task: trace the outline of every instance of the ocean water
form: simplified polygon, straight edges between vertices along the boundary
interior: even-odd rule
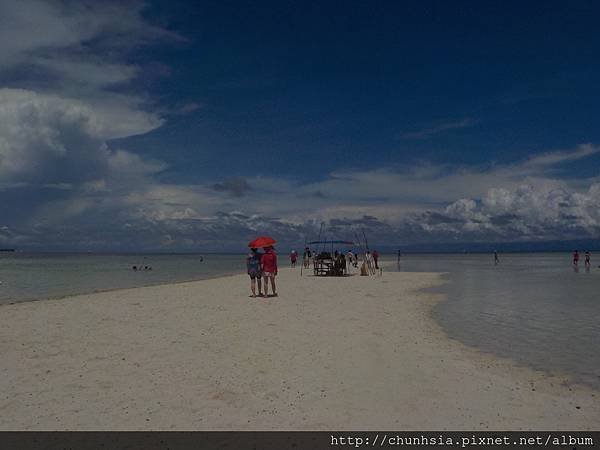
[[[16,253],[0,253],[0,304],[49,298],[99,291],[204,279],[218,276],[245,272],[245,255],[185,254],[147,254],[143,255],[131,254],[124,255],[96,254],[32,254]],[[133,265],[140,266],[151,266],[153,270],[137,271],[132,270]]]
[[[445,272],[448,283],[434,290],[444,292],[447,299],[434,307],[432,314],[448,335],[466,344],[497,355],[510,358],[518,363],[557,375],[566,374],[573,380],[600,389],[600,277],[600,254],[596,258],[592,254],[592,267],[586,271],[581,259],[578,270],[573,269],[570,254],[548,253],[500,255],[500,264],[494,265],[492,254],[470,254],[404,255],[398,269],[402,271],[420,271]]]

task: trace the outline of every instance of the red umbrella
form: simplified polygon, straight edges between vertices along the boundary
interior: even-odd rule
[[[262,236],[255,239],[248,244],[248,247],[253,248],[261,248],[271,246],[275,244],[276,242],[273,238],[266,236]]]

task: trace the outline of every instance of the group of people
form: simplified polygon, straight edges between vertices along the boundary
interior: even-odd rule
[[[358,266],[358,255],[353,252],[350,250],[348,250],[345,255],[344,257],[346,264],[346,270],[347,270],[351,267],[357,268]]]
[[[247,272],[251,280],[251,285],[252,297],[268,297],[269,281],[271,285],[272,297],[277,297],[275,278],[278,270],[277,265],[277,256],[273,246],[264,247],[262,254],[257,248],[252,248],[246,260]],[[256,289],[258,286],[258,295]],[[263,287],[263,280],[264,282],[264,290]]]
[[[573,257],[572,261],[574,269],[577,270],[579,266],[580,255],[579,250],[574,250],[572,255]],[[585,268],[589,270],[591,267],[591,254],[589,251],[585,251],[584,256],[584,264]],[[494,263],[497,265],[500,261],[498,253],[495,249],[493,254],[494,258]]]
[[[278,271],[276,251],[273,246],[263,247],[263,252],[260,252],[258,248],[252,248],[246,259],[246,268],[251,281],[250,285],[252,294],[251,297],[269,297],[269,283],[271,286],[272,297],[278,297],[275,279]],[[340,252],[336,250],[333,255],[327,254],[326,256],[332,259],[334,270],[340,275],[348,274],[351,267],[358,268],[359,264],[359,255],[350,250],[345,253]],[[378,270],[379,253],[376,251],[371,252],[367,251],[363,258],[363,266],[373,267]],[[304,268],[309,268],[312,260],[323,256],[323,254],[318,254],[306,246],[303,255],[303,264]],[[294,249],[289,254],[291,266],[295,267],[298,260],[298,254]]]
[[[304,268],[308,268],[310,267],[310,263],[313,257],[313,253],[310,249],[309,247],[305,247],[303,254],[302,261],[302,263]],[[291,266],[292,268],[296,267],[297,262],[298,258],[298,251],[297,253],[295,249],[290,252],[290,260]]]
[[[348,274],[351,266],[357,267],[358,263],[358,257],[350,250],[345,254],[342,253],[336,250],[334,253],[332,260],[333,260],[333,268],[335,275],[341,276]]]
[[[323,252],[319,253],[312,251],[309,247],[305,247],[303,255],[303,267],[308,269],[314,259],[331,259],[333,262],[333,268],[336,274],[342,275],[348,274],[351,268],[358,268],[359,264],[359,255],[349,249],[344,253],[337,250],[332,255],[328,252]],[[365,264],[374,269],[379,270],[379,254],[377,250],[372,251],[374,252],[367,251],[363,258]],[[290,254],[290,259],[291,267],[295,267],[297,263],[298,253],[293,249]]]
[[[258,248],[252,248],[246,260],[247,272],[251,280],[252,297],[267,297],[270,283],[273,297],[277,297],[275,278],[277,274],[277,256],[273,246],[263,248],[264,252],[259,252]],[[348,274],[351,267],[358,268],[359,262],[359,255],[349,250],[345,254],[336,250],[333,255],[325,252],[318,254],[306,246],[303,255],[303,268],[309,268],[312,259],[325,257],[332,260],[335,272],[340,275]],[[375,250],[371,252],[367,251],[364,255],[361,271],[373,269],[379,270],[379,253]],[[588,250],[584,252],[584,264],[586,269],[591,268],[591,254]],[[580,252],[576,249],[573,253],[573,266],[577,270],[580,259]],[[298,253],[293,249],[290,254],[291,267],[295,267],[298,259]],[[132,266],[133,271],[144,270],[152,270],[152,266]],[[497,250],[493,254],[495,264],[499,264],[500,260]],[[401,253],[398,249],[397,258],[400,264]]]
[[[584,258],[585,256],[585,261],[584,263],[586,268],[590,268],[591,266],[591,255],[589,251],[585,251]],[[574,267],[578,267],[579,263],[580,255],[578,250],[573,251],[573,263]]]
[[[351,267],[358,267],[358,255],[350,250],[348,250],[345,254],[337,250],[335,250],[332,260],[336,261],[342,257],[346,260],[343,265],[348,268]],[[303,267],[308,269],[313,258],[318,256],[316,252],[311,251],[309,247],[306,247],[303,254]],[[372,251],[374,252],[367,251],[365,255],[366,259],[372,261],[376,269],[379,269],[378,262],[379,258],[379,254],[377,250]],[[290,257],[291,266],[295,267],[297,262],[298,254],[295,250],[291,250]],[[329,258],[332,255],[328,254]],[[342,264],[340,259],[339,263]]]

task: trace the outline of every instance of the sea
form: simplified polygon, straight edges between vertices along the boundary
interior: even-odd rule
[[[500,262],[496,265],[492,254],[405,254],[398,265],[395,256],[384,255],[387,270],[414,272],[442,272],[446,283],[433,289],[446,297],[433,308],[432,315],[449,336],[473,347],[555,375],[566,375],[568,379],[600,389],[600,258],[592,255],[592,266],[586,270],[581,259],[578,269],[573,267],[570,255],[565,253],[509,253],[500,255]],[[0,253],[0,304],[29,301],[117,289],[198,280],[245,272],[245,255],[203,254],[78,254]]]
[[[201,254],[98,254],[76,253],[42,253],[0,252],[0,304],[54,298],[80,294],[127,288],[200,280],[238,273],[245,272],[245,255]],[[134,266],[142,269],[133,270]]]
[[[422,272],[443,272],[446,283],[431,290],[445,294],[445,299],[433,308],[432,315],[449,336],[465,344],[493,354],[512,359],[518,364],[531,367],[555,375],[567,375],[568,379],[600,389],[600,255],[591,257],[591,265],[587,270],[581,257],[578,267],[573,266],[570,253],[511,253],[499,255],[499,263],[495,264],[493,254],[410,254],[401,257],[400,265],[393,264],[394,270]]]

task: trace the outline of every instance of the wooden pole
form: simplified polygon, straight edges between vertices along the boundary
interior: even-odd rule
[[[302,278],[303,272],[304,261],[304,257],[306,250],[306,245],[307,239],[306,241],[306,236],[305,236],[303,252],[303,260],[301,264],[301,269],[300,273]]]

